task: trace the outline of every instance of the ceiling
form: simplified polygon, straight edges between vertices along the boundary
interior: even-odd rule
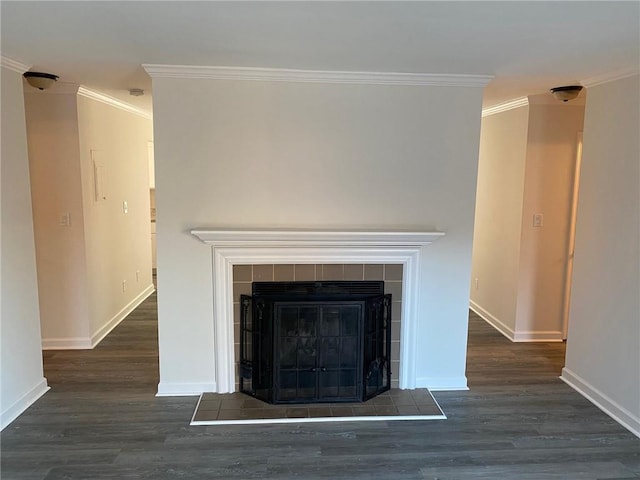
[[[35,70],[58,74],[64,82],[78,83],[150,111],[151,82],[141,64],[263,67],[326,70],[460,74],[488,74],[496,77],[485,89],[484,106],[489,106],[522,96],[547,92],[550,87],[575,83],[597,76],[623,70],[637,70],[640,62],[640,1],[547,2],[543,1],[347,2],[305,2],[109,1],[42,2],[0,1],[2,55],[31,66]],[[144,97],[130,97],[127,89],[136,87],[148,92]]]

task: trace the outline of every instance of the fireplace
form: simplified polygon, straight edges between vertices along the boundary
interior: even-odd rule
[[[275,265],[366,264],[399,264],[403,265],[401,302],[393,302],[401,305],[402,328],[398,333],[400,346],[398,368],[393,369],[399,388],[406,389],[430,386],[429,379],[418,379],[418,338],[419,324],[430,315],[425,303],[421,302],[421,277],[426,279],[428,262],[423,261],[423,249],[434,241],[442,237],[445,233],[432,231],[370,230],[248,229],[220,228],[199,228],[191,230],[192,234],[206,244],[211,246],[212,264],[212,280],[214,360],[212,382],[207,388],[212,392],[223,393],[236,391],[236,359],[234,344],[234,311],[233,268],[238,265],[250,265],[267,264]],[[159,394],[177,390],[160,384]]]
[[[391,348],[391,294],[384,294],[384,281],[321,281],[317,282],[253,282],[251,295],[241,295],[240,354],[240,391],[270,403],[294,403],[351,402],[368,400],[389,389],[391,384],[390,352]]]

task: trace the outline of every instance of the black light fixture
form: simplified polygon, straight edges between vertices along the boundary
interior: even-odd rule
[[[24,73],[23,76],[31,86],[40,90],[44,90],[51,87],[58,79],[59,77],[53,74],[41,72],[34,72],[30,71]]]
[[[552,88],[551,91],[555,98],[564,102],[575,99],[579,94],[584,87],[577,85],[572,86],[565,86]]]

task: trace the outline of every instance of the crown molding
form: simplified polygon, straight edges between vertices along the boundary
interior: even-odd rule
[[[515,99],[482,109],[482,117],[493,115],[524,106],[529,106],[529,101],[528,97],[521,97]]]
[[[3,67],[16,72],[22,74],[29,70],[30,66],[27,65],[3,55],[0,58],[0,65]]]
[[[588,88],[596,86],[601,84],[623,79],[631,76],[640,74],[640,71],[638,67],[628,67],[620,69],[614,71],[608,72],[582,80],[581,83],[584,86]]]
[[[94,100],[137,115],[151,120],[153,116],[144,110],[110,96],[90,89],[83,86],[80,86],[77,93],[81,96]]]
[[[475,87],[483,87],[494,77],[487,75],[437,74],[413,73],[335,71],[240,67],[163,65],[143,64],[143,67],[152,78],[178,78],[201,79],[270,81],[281,82],[314,83],[389,85],[448,86]]]

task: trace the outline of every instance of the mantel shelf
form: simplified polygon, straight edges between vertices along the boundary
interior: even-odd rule
[[[429,231],[375,230],[336,230],[286,229],[241,229],[219,228],[194,228],[189,232],[206,244],[221,245],[234,245],[263,243],[274,244],[338,245],[426,245],[444,236],[445,232]]]

